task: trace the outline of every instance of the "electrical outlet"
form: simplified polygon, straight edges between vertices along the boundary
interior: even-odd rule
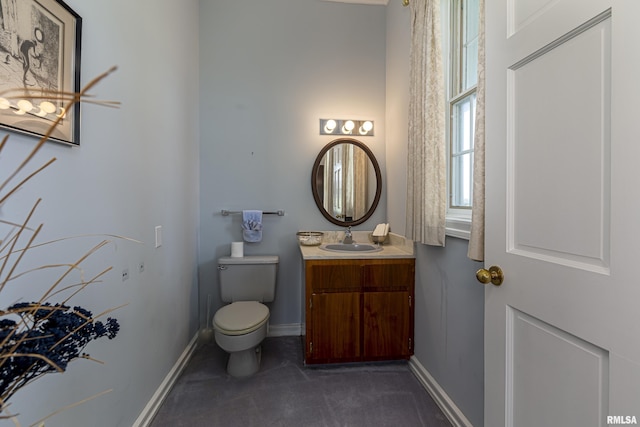
[[[127,280],[128,280],[129,276],[129,270],[130,269],[126,268],[122,270],[122,280],[123,282]]]

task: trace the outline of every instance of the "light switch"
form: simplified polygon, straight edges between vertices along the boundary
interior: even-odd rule
[[[155,247],[158,248],[161,246],[162,246],[162,226],[156,226],[155,229]]]

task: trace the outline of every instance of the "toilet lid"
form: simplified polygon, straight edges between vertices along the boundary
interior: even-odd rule
[[[214,314],[213,325],[216,330],[228,335],[239,335],[248,333],[261,327],[269,318],[269,308],[263,304],[256,301],[238,301],[222,307]]]

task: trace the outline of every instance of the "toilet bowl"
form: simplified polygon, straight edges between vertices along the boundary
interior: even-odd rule
[[[268,331],[269,309],[264,305],[256,301],[238,301],[225,306],[216,312],[213,321],[214,335],[216,343],[224,350],[229,353],[229,359],[227,365],[227,372],[234,377],[244,377],[252,375],[259,370],[261,355],[261,343],[266,336]]]

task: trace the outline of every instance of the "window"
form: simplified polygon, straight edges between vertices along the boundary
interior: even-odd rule
[[[442,0],[443,36],[444,50],[447,60],[447,92],[448,144],[448,184],[447,233],[468,238],[459,226],[470,220],[472,203],[473,159],[476,97],[479,20],[478,0]],[[459,235],[459,230],[464,235]]]

